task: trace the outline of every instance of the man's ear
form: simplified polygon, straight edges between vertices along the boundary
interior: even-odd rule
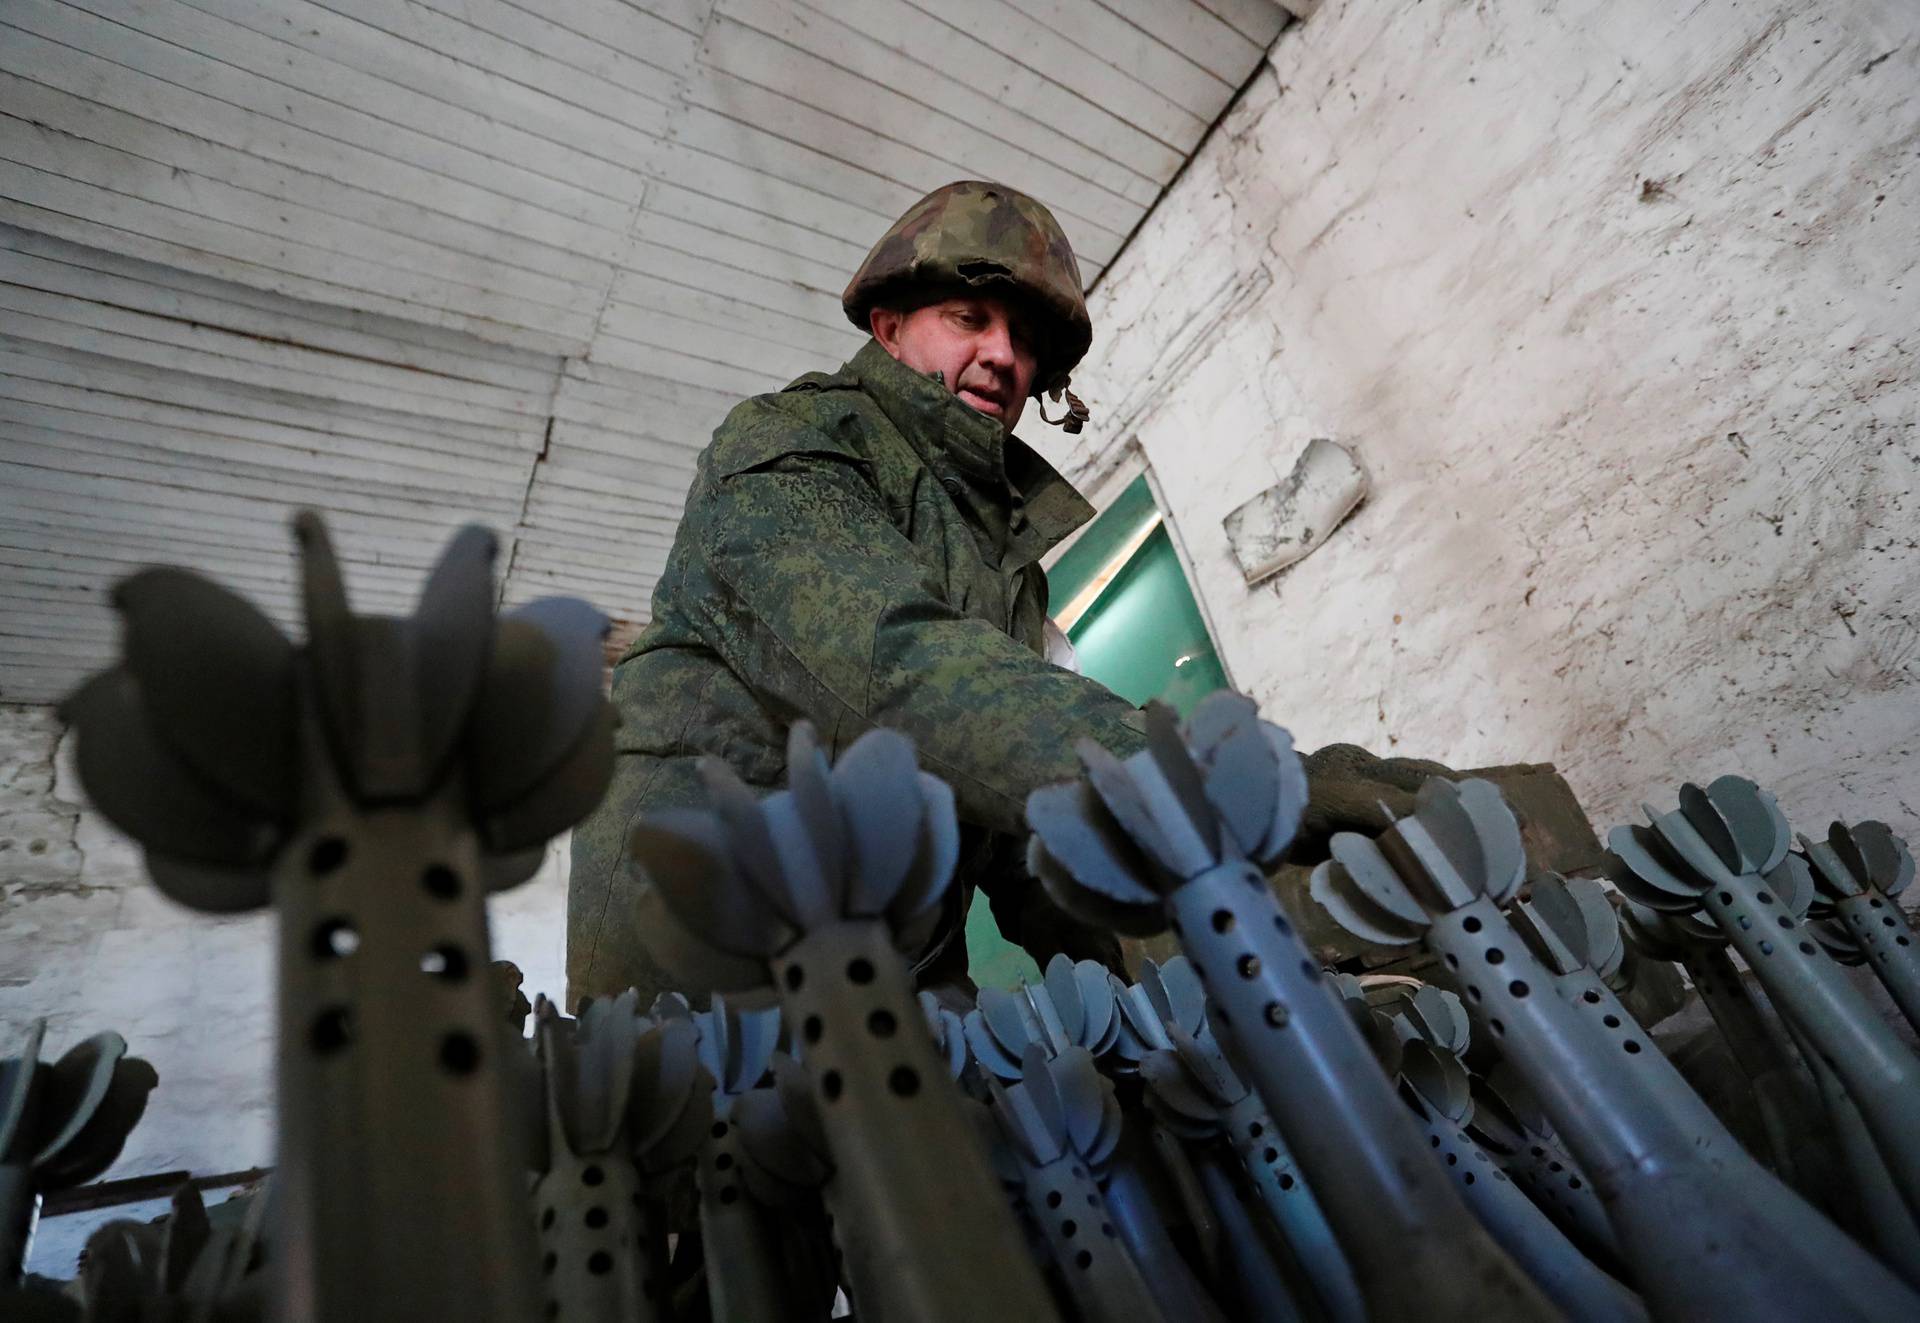
[[[899,334],[905,315],[897,310],[876,305],[869,311],[869,323],[871,334],[891,356],[898,357]]]

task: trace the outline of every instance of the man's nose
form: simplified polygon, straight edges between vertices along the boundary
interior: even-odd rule
[[[1000,369],[1010,368],[1014,362],[1013,344],[1009,324],[1004,318],[997,317],[990,320],[979,336],[976,345],[976,358],[984,365]]]

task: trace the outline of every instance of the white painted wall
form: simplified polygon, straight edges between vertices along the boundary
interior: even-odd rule
[[[148,882],[136,847],[86,805],[72,768],[72,747],[50,707],[0,705],[0,1057],[14,1055],[34,1018],[49,1019],[46,1050],[55,1056],[94,1033],[113,1029],[157,1069],[160,1082],[124,1153],[103,1179],[183,1169],[206,1175],[273,1163],[273,928],[270,914],[223,917],[191,911],[165,898]],[[489,901],[494,958],[512,959],[524,971],[526,993],[563,994],[567,850],[561,838],[534,879]],[[35,1272],[67,1277],[89,1230],[112,1217],[156,1217],[164,1206],[107,1209],[43,1222],[29,1264]]]
[[[1465,766],[1553,760],[1604,826],[1671,798],[1675,782],[1737,768],[1773,787],[1802,828],[1822,830],[1830,814],[1875,815],[1920,834],[1920,432],[1920,9],[1885,1],[1811,7],[1786,0],[1579,0],[1547,5],[1328,3],[1277,41],[1268,65],[1109,273],[1094,300],[1099,339],[1080,382],[1095,411],[1091,445],[1064,458],[1090,486],[1143,450],[1233,677],[1309,747],[1340,739]],[[1330,544],[1265,586],[1245,588],[1220,526],[1228,512],[1282,475],[1316,434],[1348,443],[1371,469],[1374,494]]]

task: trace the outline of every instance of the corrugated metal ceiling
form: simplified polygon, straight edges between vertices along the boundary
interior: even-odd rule
[[[478,519],[502,533],[505,601],[577,592],[637,629],[668,546],[696,453],[733,400],[840,361],[862,341],[838,309],[838,290],[873,240],[917,195],[954,177],[998,177],[1052,206],[1094,280],[1252,70],[1287,18],[1272,0],[577,0],[547,6],[480,0],[6,0],[0,27],[0,701],[50,701],[108,658],[115,633],[104,590],[137,564],[184,560],[245,591],[292,626],[289,510],[308,503],[329,511],[361,606],[400,611],[452,526]]]

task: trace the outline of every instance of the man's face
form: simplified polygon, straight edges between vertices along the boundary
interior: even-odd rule
[[[999,421],[1010,433],[1020,417],[1038,367],[1026,321],[1018,307],[996,296],[960,296],[921,306],[907,313],[875,307],[870,314],[871,331],[885,350],[904,365],[924,374],[937,373],[945,387],[971,408]]]

